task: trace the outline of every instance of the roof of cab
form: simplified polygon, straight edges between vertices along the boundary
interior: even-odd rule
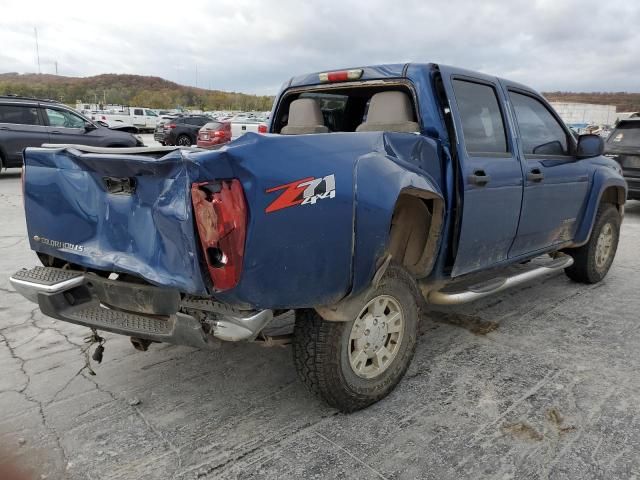
[[[320,80],[319,74],[325,72],[359,69],[364,70],[359,80],[369,80],[391,78],[398,78],[404,76],[405,68],[408,64],[382,64],[384,65],[365,66],[340,69],[331,69],[292,77],[287,87],[292,87],[308,85],[313,85],[323,83]]]
[[[284,85],[284,88],[322,84],[319,75],[320,73],[358,69],[362,69],[363,73],[359,80],[375,80],[406,77],[406,73],[409,66],[416,67],[424,66],[423,67],[439,69],[444,75],[454,75],[467,76],[492,82],[499,81],[505,85],[529,91],[535,91],[531,87],[506,79],[479,72],[443,64],[427,63],[411,63],[386,64],[338,69],[331,69],[292,77],[288,83]]]

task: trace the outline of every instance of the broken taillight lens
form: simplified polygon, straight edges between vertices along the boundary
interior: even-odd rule
[[[242,268],[246,233],[247,211],[242,184],[236,179],[198,183],[192,185],[191,191],[194,214],[202,248],[214,289],[218,291],[231,289],[238,284]]]

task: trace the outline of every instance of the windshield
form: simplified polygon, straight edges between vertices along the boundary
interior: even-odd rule
[[[607,140],[607,146],[612,147],[620,146],[627,147],[640,147],[640,122],[630,122],[619,124]]]

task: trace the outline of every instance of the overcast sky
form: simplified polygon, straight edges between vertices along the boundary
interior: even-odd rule
[[[343,67],[412,61],[445,63],[507,77],[543,90],[604,91],[640,91],[640,2],[636,0],[405,0],[271,0],[157,1],[151,2],[111,0],[75,1],[33,0],[0,0],[0,72],[37,72],[34,27],[38,28],[41,72],[55,73],[55,60],[60,74],[70,76],[88,76],[103,73],[126,73],[159,76],[183,84],[261,94],[274,94],[285,79],[297,74]]]

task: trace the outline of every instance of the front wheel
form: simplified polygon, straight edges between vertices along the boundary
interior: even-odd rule
[[[566,275],[571,279],[578,282],[592,284],[601,281],[609,271],[617,250],[621,221],[619,212],[613,204],[603,203],[598,210],[591,235],[588,242],[579,248],[566,250],[566,253],[573,257],[574,261],[573,265],[565,269]]]
[[[293,356],[298,375],[308,389],[334,407],[344,412],[350,412],[364,408],[381,399],[391,392],[404,375],[414,354],[419,320],[418,297],[419,291],[413,278],[400,266],[390,265],[377,287],[364,298],[362,308],[355,318],[347,322],[332,322],[323,320],[315,310],[297,310],[293,344]]]

